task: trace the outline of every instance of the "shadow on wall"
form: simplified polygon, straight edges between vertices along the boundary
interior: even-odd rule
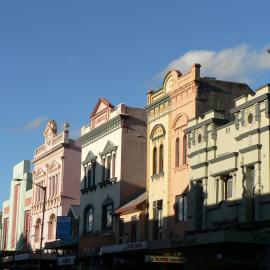
[[[30,244],[28,240],[27,241],[27,236],[26,236],[23,234],[21,234],[19,238],[19,239],[16,244],[16,249],[14,250],[19,252],[20,251],[24,252],[25,251],[32,251],[31,245]]]

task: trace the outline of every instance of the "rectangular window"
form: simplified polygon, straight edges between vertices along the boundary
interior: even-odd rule
[[[222,196],[223,198],[221,199],[226,200],[231,199],[233,196],[233,180],[232,176],[228,175],[223,176],[221,177],[223,192],[222,190],[223,196]]]
[[[246,168],[246,191],[245,196],[250,197],[248,198],[252,198],[254,192],[255,178],[255,173],[254,166],[251,166]]]
[[[163,200],[158,200],[153,202],[153,239],[156,240],[162,239],[162,235],[163,219],[162,211],[163,209]]]
[[[112,161],[112,178],[116,177],[115,176],[115,166],[116,156],[117,155],[113,154]]]
[[[107,230],[112,228],[113,226],[113,221],[112,216],[113,206],[112,204],[108,204],[103,206],[102,217],[102,225],[104,226],[102,226],[104,230]]]
[[[30,211],[28,210],[29,211],[25,211],[24,230],[24,240],[27,245],[29,242],[30,225]]]
[[[91,170],[91,166],[89,163],[87,170],[87,187],[90,187],[91,185],[91,174],[92,174]]]
[[[119,220],[119,237],[123,237],[124,235],[124,220],[125,219],[121,218]]]
[[[107,171],[106,175],[106,179],[109,180],[111,177],[111,156],[108,156],[107,159],[106,171]]]
[[[105,181],[105,158],[102,158],[102,181]]]
[[[187,197],[184,193],[184,195],[178,196],[176,198],[176,214],[177,220],[178,222],[182,222],[187,221]]]
[[[137,238],[137,216],[132,216],[131,219],[131,240],[132,242],[136,242]]]
[[[5,251],[8,247],[8,235],[9,219],[7,218],[4,219],[4,223],[3,238],[3,248]]]

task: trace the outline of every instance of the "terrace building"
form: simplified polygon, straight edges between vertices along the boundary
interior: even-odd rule
[[[129,107],[124,104],[114,106],[104,98],[100,98],[97,103],[90,117],[90,124],[81,128],[82,157],[81,174],[80,233],[81,237],[80,248],[86,259],[88,255],[88,261],[84,261],[85,265],[90,265],[88,254],[93,254],[97,247],[108,244],[114,244],[117,238],[121,221],[113,215],[114,210],[134,199],[145,191],[146,184],[146,112],[142,109]],[[136,220],[134,227],[138,226],[138,220]]]
[[[245,95],[235,99],[235,105],[230,112],[234,115],[233,119],[229,119],[225,110],[212,110],[189,122],[186,131],[188,146],[188,152],[190,168],[190,186],[188,210],[188,225],[189,239],[196,243],[193,247],[193,253],[188,253],[191,269],[220,269],[220,265],[234,269],[269,269],[270,233],[270,183],[269,178],[270,116],[269,112],[270,88],[269,84],[258,89],[255,93]],[[194,251],[201,249],[200,254]]]
[[[187,153],[187,138],[185,132],[190,120],[199,116],[211,109],[217,109],[226,111],[226,116],[230,118],[230,114],[227,110],[234,106],[234,99],[245,94],[252,93],[251,89],[245,84],[218,80],[214,78],[204,77],[200,77],[200,64],[195,64],[188,73],[183,75],[181,72],[175,70],[168,72],[164,79],[161,89],[154,91],[150,91],[147,95],[147,104],[146,108],[148,116],[147,131],[147,189],[149,224],[148,235],[150,240],[161,240],[180,237],[184,237],[187,226],[187,194],[189,187],[189,159]]]
[[[2,250],[7,250],[20,251],[29,249],[30,239],[30,230],[31,214],[32,192],[32,186],[31,182],[32,178],[32,175],[30,171],[30,161],[24,160],[16,164],[13,168],[13,173],[11,183],[10,194],[10,198],[3,203],[2,216],[2,240],[1,244]],[[17,182],[16,179],[23,179],[24,181]]]
[[[71,205],[77,205],[80,201],[80,173],[81,151],[80,143],[69,138],[69,124],[65,122],[63,131],[57,134],[57,125],[54,120],[50,120],[48,123],[44,132],[44,144],[37,148],[35,151],[33,162],[34,166],[33,177],[33,183],[46,187],[45,208],[45,216],[43,221],[42,214],[43,210],[44,190],[33,184],[32,224],[31,231],[32,238],[31,243],[33,249],[38,249],[40,246],[41,229],[42,223],[44,223],[43,240],[43,247],[47,241],[48,242],[56,240],[56,222],[58,216],[65,216],[67,215]]]

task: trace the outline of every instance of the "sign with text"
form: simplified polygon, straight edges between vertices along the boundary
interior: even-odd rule
[[[185,263],[185,261],[184,257],[167,256],[162,256],[146,255],[145,258],[145,262],[150,263],[168,263],[177,264],[181,264]]]
[[[57,219],[56,237],[56,239],[62,239],[60,240],[70,239],[71,235],[71,218],[66,216],[58,216]]]

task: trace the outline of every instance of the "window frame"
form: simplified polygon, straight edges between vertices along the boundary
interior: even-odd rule
[[[84,233],[85,235],[93,233],[94,229],[94,207],[91,205],[87,205],[84,210],[84,216],[83,214],[84,222],[83,220],[84,224]],[[91,210],[92,220],[91,229],[88,228],[90,228],[89,223],[90,212]]]

